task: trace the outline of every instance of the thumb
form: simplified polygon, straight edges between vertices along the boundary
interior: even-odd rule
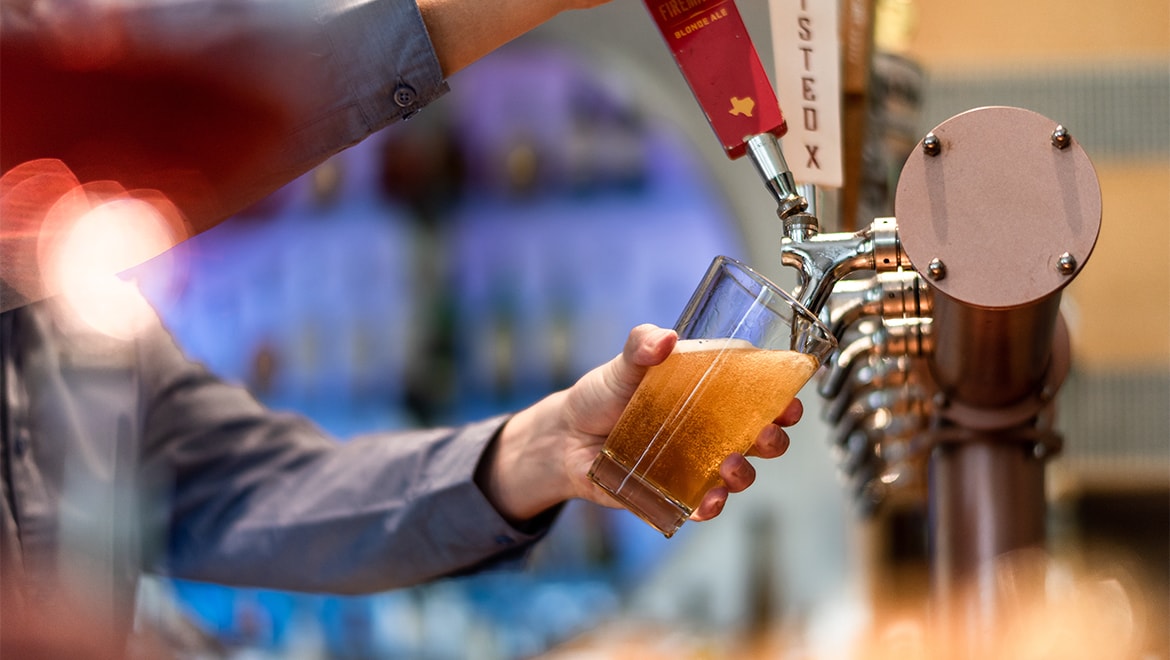
[[[642,324],[632,329],[621,354],[617,359],[610,361],[604,375],[607,384],[614,392],[630,396],[641,381],[648,368],[661,363],[669,356],[677,342],[677,335],[674,330],[662,328],[652,324]]]
[[[659,364],[669,356],[678,340],[674,330],[660,328],[651,324],[643,324],[632,329],[621,354],[588,372],[569,389],[564,411],[569,427],[594,436],[606,436],[617,421],[650,367]]]

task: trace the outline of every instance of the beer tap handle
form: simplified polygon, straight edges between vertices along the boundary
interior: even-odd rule
[[[751,137],[767,134],[777,138],[787,133],[787,126],[774,91],[748,33],[734,0],[643,0],[670,49],[679,68],[729,158],[736,159],[745,154]]]
[[[768,189],[777,202],[777,213],[785,223],[785,234],[794,240],[809,239],[820,232],[819,222],[809,210],[809,201],[799,190],[781,149],[779,139],[787,133],[787,125],[776,96],[734,0],[643,0],[672,53],[675,61],[729,158],[736,159],[747,153]]]
[[[778,213],[782,219],[806,210],[808,202],[800,193],[779,145],[779,139],[787,133],[787,125],[774,90],[733,0],[644,0],[679,68],[729,158],[736,159],[747,153],[778,204]]]

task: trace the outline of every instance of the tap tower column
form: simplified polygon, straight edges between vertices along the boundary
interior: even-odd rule
[[[1095,172],[1083,149],[1062,126],[1038,114],[1017,108],[989,107],[972,110],[949,119],[925,137],[907,161],[899,179],[894,209],[903,251],[932,288],[934,349],[928,363],[938,389],[929,436],[932,443],[929,487],[933,585],[944,616],[979,622],[970,632],[996,624],[997,600],[992,561],[1008,552],[1044,544],[1045,518],[1044,462],[1060,445],[1051,427],[1051,404],[1069,368],[1069,338],[1059,311],[1061,292],[1083,267],[1093,249],[1100,229],[1101,195]]]

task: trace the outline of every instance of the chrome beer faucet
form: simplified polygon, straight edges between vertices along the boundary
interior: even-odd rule
[[[930,383],[921,383],[920,366],[931,349],[931,292],[903,251],[894,218],[879,218],[857,233],[821,233],[812,192],[795,182],[775,135],[762,134],[749,137],[746,151],[777,204],[777,214],[784,224],[781,250],[782,264],[797,269],[798,287],[793,295],[813,313],[819,315],[841,343],[819,378],[818,393],[828,401],[825,419],[836,426],[831,443],[839,459],[839,470],[849,483],[859,512],[872,514],[887,471],[881,447],[892,442],[906,444],[926,427],[931,400]],[[872,274],[859,280],[848,276],[867,271]],[[887,402],[875,412],[873,401]]]
[[[855,233],[820,233],[820,225],[816,216],[808,212],[808,201],[799,191],[781,150],[778,139],[770,133],[751,136],[747,143],[747,152],[769,191],[778,203],[777,213],[784,224],[784,235],[782,241],[782,264],[796,268],[798,275],[797,299],[816,315],[827,305],[835,283],[852,273],[867,270],[891,272],[912,267],[901,247],[894,218],[878,218],[869,226]]]
[[[822,318],[836,337],[841,337],[845,330],[863,317],[900,318],[929,318],[933,308],[931,291],[915,270],[879,273],[869,278],[839,281],[833,288],[831,297],[821,313]]]

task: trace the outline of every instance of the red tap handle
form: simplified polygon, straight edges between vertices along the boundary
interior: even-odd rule
[[[770,133],[780,138],[788,131],[777,98],[741,17],[734,0],[643,0],[668,44],[679,67],[729,158],[736,159],[745,153],[747,140],[754,135]]]

